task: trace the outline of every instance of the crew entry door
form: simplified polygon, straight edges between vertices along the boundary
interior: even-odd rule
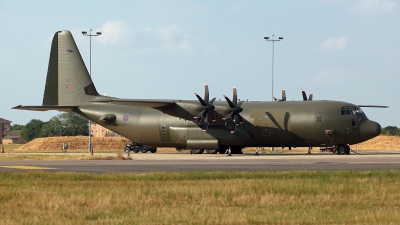
[[[171,141],[170,135],[169,132],[169,122],[167,121],[161,121],[159,127],[159,131],[161,142],[166,143],[170,143]]]

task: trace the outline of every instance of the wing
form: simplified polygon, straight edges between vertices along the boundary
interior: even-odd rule
[[[170,106],[175,105],[175,101],[173,100],[150,99],[149,99],[106,99],[102,100],[94,100],[90,102],[105,103],[107,103],[121,105],[137,106],[153,108],[158,108]]]

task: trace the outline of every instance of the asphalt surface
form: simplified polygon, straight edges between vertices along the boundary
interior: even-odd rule
[[[314,170],[319,171],[348,170],[362,171],[377,170],[400,170],[400,154],[386,154],[344,155],[337,155],[325,153],[319,154],[261,154],[257,156],[253,154],[234,155],[228,156],[224,154],[220,155],[213,155],[207,154],[197,155],[183,154],[161,153],[149,154],[131,154],[132,160],[46,160],[0,161],[0,171],[11,171],[16,172],[37,171],[60,172],[60,171],[77,172],[85,172],[102,174],[105,173],[139,173],[160,171],[171,172],[196,171],[310,171]]]

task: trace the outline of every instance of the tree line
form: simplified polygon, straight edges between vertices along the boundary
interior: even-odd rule
[[[89,133],[88,120],[81,116],[74,113],[63,113],[53,117],[49,121],[45,122],[37,119],[33,119],[25,125],[21,125],[17,124],[11,126],[11,130],[20,130],[19,136],[23,138],[27,141],[30,141],[36,138],[46,137],[63,136],[79,136],[77,135],[87,136]]]

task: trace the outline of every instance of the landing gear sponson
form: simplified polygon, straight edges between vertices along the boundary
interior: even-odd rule
[[[189,149],[191,154],[201,154],[205,151],[204,150],[209,154],[215,154],[220,153],[218,154],[223,154],[227,152],[227,148],[221,148],[219,149]],[[232,154],[243,154],[242,149],[243,148],[232,148],[231,150]],[[182,150],[183,149],[179,149],[178,151]]]
[[[133,151],[135,153],[141,152],[143,153],[147,153],[149,150],[152,153],[156,153],[157,149],[157,148],[149,146],[144,145],[140,145],[134,142],[130,142],[132,143],[126,145],[124,148],[124,152],[127,153],[131,151]]]

